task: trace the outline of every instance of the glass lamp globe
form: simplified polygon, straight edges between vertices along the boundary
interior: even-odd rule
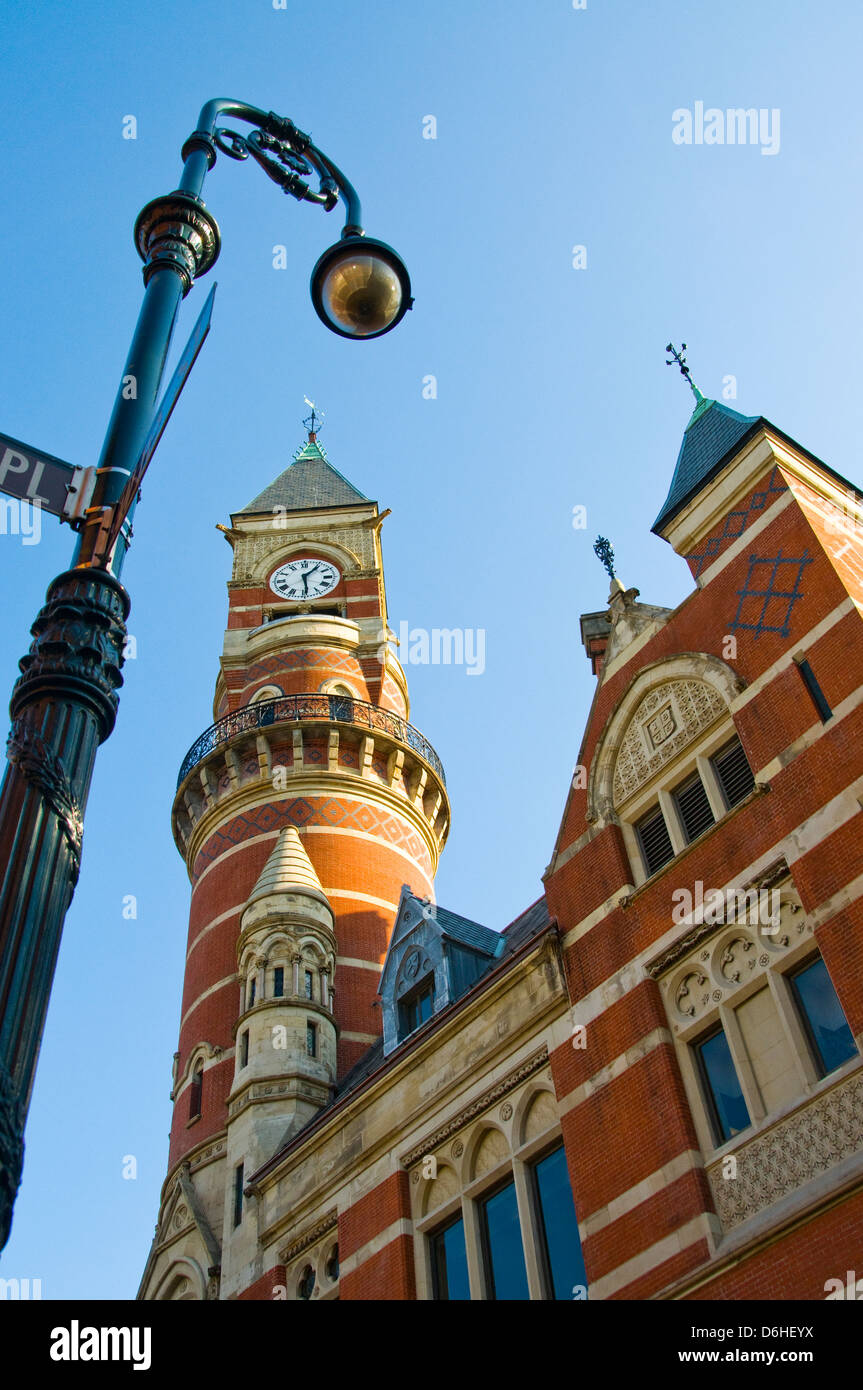
[[[311,292],[315,310],[326,326],[341,336],[362,340],[380,336],[394,327],[412,305],[408,272],[397,253],[383,242],[361,235],[350,235],[323,252],[312,273]]]

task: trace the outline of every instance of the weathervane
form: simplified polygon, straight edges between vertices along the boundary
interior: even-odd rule
[[[311,415],[303,420],[303,424],[309,433],[310,438],[314,437],[317,433],[322,425],[324,420],[324,414],[316,410],[315,403],[306,396],[304,396],[304,401],[311,409]]]
[[[599,536],[596,540],[593,548],[595,553],[607,571],[610,580],[615,580],[614,561],[614,550],[609,540],[605,537]]]
[[[676,361],[681,373],[687,381],[698,403],[706,399],[692,379],[690,369],[686,363],[685,356],[687,345],[683,341],[680,353],[675,349],[672,343],[666,344],[666,352],[672,353],[672,358],[666,360],[666,365],[672,366]]]

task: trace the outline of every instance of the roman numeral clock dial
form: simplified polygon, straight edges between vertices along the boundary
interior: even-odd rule
[[[270,580],[270,587],[274,593],[286,599],[301,600],[320,598],[333,590],[339,583],[341,576],[336,566],[328,561],[319,559],[305,558],[286,562],[275,571]]]

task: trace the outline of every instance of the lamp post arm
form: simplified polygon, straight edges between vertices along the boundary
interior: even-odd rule
[[[198,126],[183,147],[184,168],[178,190],[200,198],[207,172],[212,168],[216,157],[215,138],[221,118],[231,117],[257,127],[276,139],[285,142],[298,154],[308,159],[322,176],[331,179],[335,184],[346,205],[346,220],[342,236],[361,234],[362,230],[362,212],[359,198],[352,184],[334,162],[313,144],[309,136],[298,129],[290,119],[232,99],[218,98],[206,103],[201,109]],[[311,195],[310,201],[325,201],[317,195]]]

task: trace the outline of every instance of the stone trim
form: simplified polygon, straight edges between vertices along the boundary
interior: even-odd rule
[[[320,1238],[338,1225],[338,1212],[336,1208],[330,1208],[317,1222],[287,1244],[278,1251],[278,1263],[287,1265],[312,1245]]]
[[[653,979],[657,979],[687,954],[690,950],[731,924],[724,920],[717,922],[701,922],[696,924],[668,949],[652,961],[645,963],[645,973]],[[786,858],[781,856],[741,887],[739,891],[744,892],[771,888],[790,877],[790,871]]]
[[[530,1056],[503,1080],[487,1090],[448,1121],[440,1126],[400,1159],[402,1166],[407,1169],[427,1154],[438,1148],[445,1140],[462,1128],[471,1120],[501,1099],[528,1077],[548,1063],[548,1046],[544,1044],[541,1048]]]
[[[795,1112],[747,1142],[734,1145],[734,1156],[737,1161],[737,1176],[733,1182],[723,1178],[724,1158],[706,1170],[723,1230],[727,1232],[860,1150],[863,1131],[863,1069],[858,1065],[851,1075],[843,1078],[827,1091],[799,1106]]]
[[[705,1167],[701,1153],[691,1149],[687,1149],[636,1184],[609,1201],[605,1206],[597,1209],[579,1223],[579,1231],[583,1242],[639,1206],[690,1172],[701,1170]]]

